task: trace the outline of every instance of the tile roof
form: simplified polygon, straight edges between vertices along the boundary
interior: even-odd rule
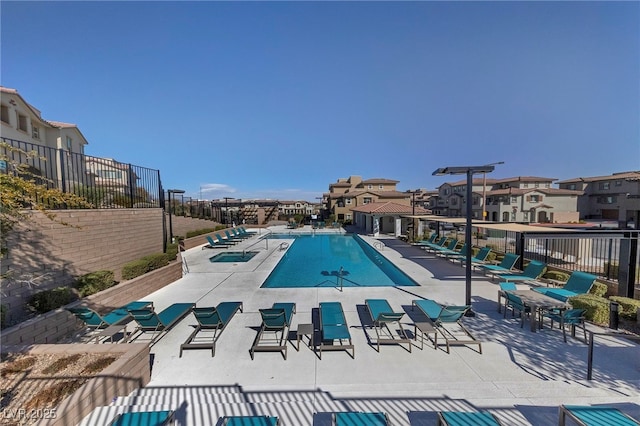
[[[565,180],[556,182],[559,184],[578,182],[586,182],[601,181],[621,179],[632,180],[636,180],[640,179],[640,171],[630,171],[624,172],[615,173],[611,175],[604,176],[584,177],[579,177]]]
[[[391,202],[375,202],[356,207],[350,210],[356,212],[386,214],[427,214],[429,211],[417,206],[415,208],[415,212],[413,206],[403,205]]]

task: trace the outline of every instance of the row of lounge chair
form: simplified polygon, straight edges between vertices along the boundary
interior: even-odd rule
[[[558,426],[565,426],[567,418],[579,426],[638,426],[640,422],[615,407],[600,406],[560,405]],[[437,426],[499,426],[504,425],[495,415],[488,411],[465,412],[455,411],[437,411]],[[156,425],[159,426],[174,423],[174,411],[163,411],[129,412],[120,414],[111,422],[111,426]],[[331,424],[337,426],[390,426],[389,418],[385,412],[337,412],[331,414]],[[218,419],[216,425],[225,426],[278,426],[280,422],[277,416],[255,415],[251,416],[225,416]]]
[[[237,244],[255,235],[255,232],[248,231],[243,227],[239,227],[235,228],[232,228],[231,231],[227,230],[224,231],[225,236],[221,236],[220,233],[215,233],[213,237],[208,235],[205,237],[207,244],[203,246],[203,249],[210,248],[227,248]]]
[[[242,302],[223,302],[214,307],[197,307],[192,303],[174,303],[160,312],[155,311],[151,302],[140,301],[131,303],[103,316],[86,307],[68,309],[91,329],[98,330],[132,320],[136,322],[136,328],[132,334],[133,339],[144,333],[151,333],[150,344],[154,344],[179,321],[192,312],[197,322],[193,331],[180,347],[180,357],[184,350],[197,349],[209,349],[215,357],[217,340],[236,313],[244,311]],[[253,360],[255,352],[278,351],[287,359],[287,345],[292,318],[296,311],[296,304],[291,302],[273,303],[270,308],[260,309],[261,323],[258,333],[250,349],[250,355]],[[417,307],[426,317],[435,333],[440,333],[449,351],[451,345],[460,345],[477,344],[481,354],[481,345],[460,322],[470,306],[445,306],[428,299],[413,300],[413,306]],[[323,351],[343,350],[355,359],[355,350],[342,306],[340,302],[320,302],[318,311],[320,336],[317,346],[314,342],[315,327],[310,323],[310,346],[317,347],[318,355],[321,360]],[[375,330],[377,351],[380,351],[380,345],[385,343],[406,344],[409,352],[413,349],[411,341],[400,321],[406,312],[395,312],[386,299],[366,299],[365,304],[371,316],[372,326]],[[461,338],[453,334],[445,325],[457,323],[465,337]],[[437,335],[433,345],[437,348]]]

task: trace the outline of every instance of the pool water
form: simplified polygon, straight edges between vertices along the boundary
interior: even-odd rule
[[[343,287],[404,286],[417,286],[415,282],[356,234],[338,235],[334,234],[320,235],[273,235],[269,238],[279,238],[294,239],[286,253],[261,287],[268,288],[329,287],[339,287],[341,279]]]
[[[258,253],[257,251],[241,252],[236,252],[231,251],[227,252],[224,252],[216,255],[210,258],[210,262],[216,263],[221,262],[228,262],[230,263],[235,262],[247,262],[252,258]]]

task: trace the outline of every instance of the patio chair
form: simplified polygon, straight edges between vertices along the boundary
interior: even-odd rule
[[[532,314],[530,307],[525,305],[520,297],[514,294],[509,291],[505,291],[505,300],[504,313],[503,317],[506,318],[507,310],[511,309],[512,313],[512,317],[514,317],[517,310],[521,319],[520,323],[521,329],[523,326],[525,317]]]
[[[440,246],[433,246],[429,249],[427,249],[437,255],[440,253],[452,252],[456,252],[455,249],[459,243],[459,241],[455,239],[451,239],[448,244]]]
[[[150,344],[153,344],[169,331],[183,318],[190,313],[195,304],[193,303],[174,303],[157,314],[153,308],[135,309],[129,310],[130,314],[137,323],[137,327],[132,335],[138,334],[136,337],[146,332],[153,332]]]
[[[274,416],[257,416],[226,416],[219,419],[219,424],[222,426],[275,426],[279,425],[279,418]]]
[[[198,323],[192,333],[180,347],[180,352],[179,357],[181,357],[184,349],[212,349],[212,356],[215,356],[216,343],[229,322],[238,311],[242,312],[243,308],[242,302],[221,302],[215,307],[194,307],[192,310]],[[206,338],[203,336],[198,336],[201,331],[212,331],[213,335],[208,334]]]
[[[487,274],[496,275],[508,273],[511,271],[520,257],[521,256],[513,253],[507,253],[502,260],[498,265],[480,265],[478,266],[483,273]]]
[[[131,319],[129,312],[130,309],[141,309],[149,306],[153,306],[153,303],[148,301],[135,301],[114,310],[103,316],[88,307],[83,307],[67,308],[68,311],[75,315],[75,317],[83,322],[85,326],[92,330],[102,329],[114,325],[120,324],[126,322]]]
[[[220,240],[215,240],[210,236],[206,235],[208,236],[205,237],[208,242],[208,244],[202,247],[203,249],[208,248],[227,248],[231,246],[232,245],[224,243]]]
[[[446,237],[442,237],[436,241],[432,243],[425,243],[422,248],[428,251],[432,251],[438,249],[436,248],[441,248],[445,245],[448,240],[448,238]]]
[[[480,355],[482,353],[481,342],[475,339],[471,333],[464,326],[461,321],[465,314],[470,308],[470,306],[443,306],[432,300],[428,299],[421,299],[412,301],[412,307],[417,306],[422,312],[433,324],[436,330],[444,337],[447,349],[449,354],[451,345],[478,345]],[[453,334],[453,332],[445,327],[445,324],[451,324],[456,323],[464,334],[464,338],[459,338]]]
[[[468,246],[465,242],[462,247],[458,250],[455,249],[451,250],[447,249],[438,250],[435,252],[437,256],[445,257],[446,258],[462,256],[465,257],[468,249]]]
[[[257,232],[251,231],[245,230],[247,229],[243,226],[238,227],[238,228],[241,234],[246,235],[252,236],[257,234]]]
[[[235,236],[230,234],[229,230],[224,230],[226,237],[225,239],[228,241],[238,243],[244,241],[244,238],[238,237]]]
[[[157,426],[173,424],[174,420],[174,410],[167,410],[165,411],[153,411],[133,412],[129,412],[118,414],[110,424],[109,422],[109,426]]]
[[[579,271],[573,271],[563,288],[534,288],[534,290],[543,294],[565,302],[570,298],[582,294],[587,294],[594,284],[597,278],[595,275]]]
[[[438,426],[467,426],[471,425],[478,426],[501,426],[502,424],[494,415],[487,411],[475,412],[461,412],[443,411],[438,413]]]
[[[262,320],[259,332],[250,350],[251,359],[253,360],[255,352],[259,352],[276,351],[281,352],[285,360],[287,359],[287,341],[292,317],[295,312],[296,307],[295,303],[287,303],[274,303],[271,308],[259,310]],[[265,333],[274,333],[274,338],[268,340],[273,343],[266,345],[261,344]],[[280,337],[278,339],[278,333],[280,333]]]
[[[515,283],[509,282],[501,282],[503,283],[499,283],[498,298],[498,311],[500,314],[502,305],[501,299],[505,297],[504,306],[506,312],[506,302],[507,304],[506,296],[506,292],[509,291],[517,290],[517,287]]]
[[[502,274],[497,276],[501,281],[510,282],[517,282],[536,281],[539,276],[541,276],[546,268],[546,264],[542,262],[533,260],[529,262],[529,263],[522,272],[521,274]]]
[[[231,232],[235,238],[244,240],[245,239],[249,239],[251,236],[247,234],[241,234],[237,228],[233,228],[232,227]]]
[[[319,313],[321,329],[321,341],[319,345],[319,357],[321,360],[322,351],[335,350],[344,350],[349,354],[349,348],[352,352],[349,355],[355,360],[355,350],[344,314],[342,306],[340,302],[321,302],[319,305]]]
[[[336,412],[333,416],[333,425],[338,426],[356,426],[360,425],[373,426],[386,426],[390,424],[386,413],[380,412]]]
[[[492,249],[488,247],[482,247],[475,256],[472,256],[471,261],[472,267],[481,266],[486,264],[486,260]],[[454,261],[459,260],[462,266],[466,264],[466,252],[465,254],[461,254],[457,256],[452,256],[448,258]]]
[[[216,241],[222,244],[231,245],[235,245],[239,242],[237,241],[230,240],[227,238],[222,236],[218,233],[214,234]]]
[[[625,413],[614,407],[600,406],[588,406],[566,405],[561,405],[559,409],[559,426],[565,426],[567,417],[581,426],[636,426],[640,425],[639,421],[634,419]]]
[[[373,326],[376,332],[377,337],[376,341],[377,345],[377,351],[380,352],[380,343],[399,343],[397,344],[407,343],[409,352],[411,352],[412,346],[411,341],[402,326],[400,319],[404,316],[404,312],[397,313],[393,311],[387,300],[383,299],[366,299],[365,302],[373,321]],[[393,323],[397,323],[399,338],[394,338],[394,334],[388,325]]]
[[[545,318],[549,318],[551,322],[551,326],[552,330],[554,321],[558,323],[560,328],[562,328],[564,341],[566,344],[566,327],[567,325],[571,327],[571,333],[572,337],[575,337],[575,332],[576,326],[581,326],[583,330],[585,344],[588,343],[585,325],[585,309],[571,309],[563,310],[555,309],[543,313],[542,320]],[[541,321],[541,328],[544,325]]]
[[[426,240],[417,241],[411,245],[417,246],[421,246],[430,244],[434,243],[438,235],[434,233]]]

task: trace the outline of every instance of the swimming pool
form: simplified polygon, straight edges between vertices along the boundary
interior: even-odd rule
[[[419,285],[356,234],[339,235],[333,234],[317,234],[315,235],[271,235],[270,238],[294,239],[287,252],[268,277],[261,287],[266,288],[296,288],[333,287],[340,286],[341,278],[343,287],[404,286],[415,286]]]

